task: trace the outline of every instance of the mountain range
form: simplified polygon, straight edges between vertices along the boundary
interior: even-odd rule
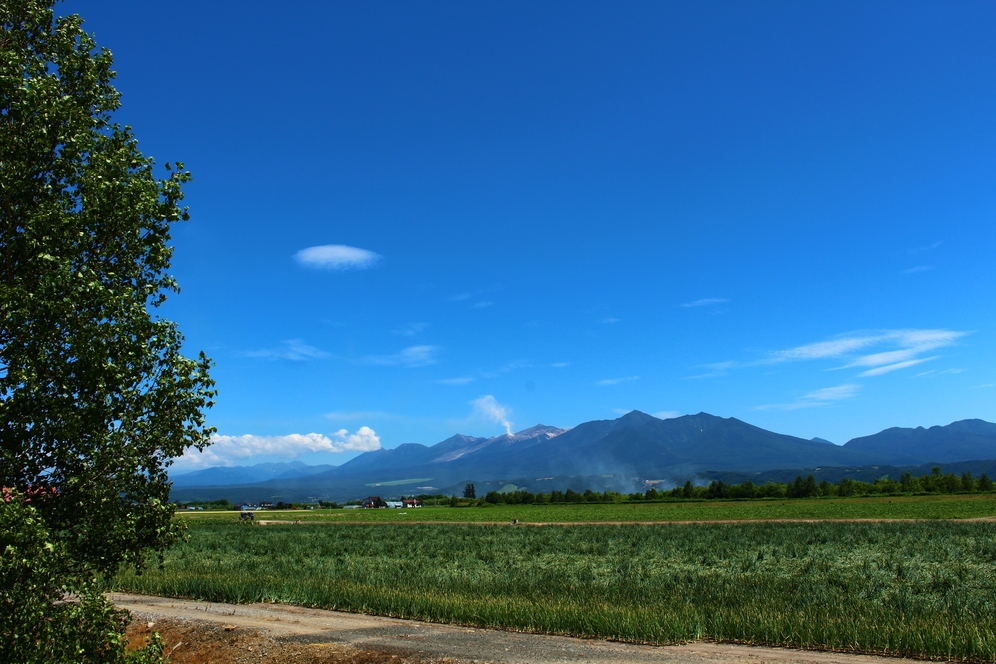
[[[586,422],[568,430],[540,424],[517,433],[485,438],[455,435],[432,446],[411,443],[365,453],[339,466],[308,466],[299,462],[263,464],[246,467],[212,468],[174,477],[173,500],[273,500],[296,501],[353,499],[379,493],[387,495],[443,492],[473,480],[486,486],[525,482],[531,491],[547,491],[585,479],[592,489],[641,490],[647,481],[667,485],[718,473],[754,474],[766,471],[836,467],[912,467],[931,464],[996,459],[996,425],[982,420],[964,420],[944,426],[887,429],[876,434],[854,439],[840,446],[818,438],[809,440],[768,431],[733,418],[723,418],[704,413],[662,420],[637,410],[616,419]]]

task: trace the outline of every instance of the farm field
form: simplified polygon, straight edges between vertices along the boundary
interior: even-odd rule
[[[239,603],[265,601],[501,628],[654,643],[668,643],[700,639],[986,661],[996,657],[996,523],[943,521],[876,523],[605,524],[519,528],[469,524],[343,524],[340,528],[311,523],[256,527],[229,519],[191,519],[188,541],[167,552],[163,567],[118,576],[113,588],[129,592]]]
[[[524,524],[540,523],[637,522],[794,519],[962,519],[996,517],[996,494],[900,496],[859,498],[704,501],[650,503],[509,505],[478,507],[426,507],[414,509],[327,509],[284,511],[267,510],[256,513],[258,519],[348,522],[438,522],[503,523],[517,519]],[[194,520],[232,520],[232,512],[179,512],[180,516]]]

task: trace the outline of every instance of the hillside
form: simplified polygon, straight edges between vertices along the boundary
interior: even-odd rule
[[[174,499],[187,500],[226,497],[233,500],[347,500],[371,494],[432,493],[474,481],[492,486],[518,478],[514,483],[575,485],[580,477],[618,491],[640,490],[644,480],[657,480],[664,484],[731,473],[747,475],[775,471],[781,476],[803,469],[867,468],[861,475],[873,474],[877,466],[912,468],[925,464],[996,459],[996,425],[979,420],[967,420],[940,427],[909,429],[893,428],[837,446],[820,439],[808,440],[768,431],[733,418],[721,418],[705,413],[662,420],[637,410],[616,419],[590,421],[567,430],[540,424],[517,433],[485,438],[455,435],[432,446],[410,444],[365,453],[340,466],[320,468],[295,466],[284,470],[283,475],[254,480],[234,469],[209,469],[197,476],[217,486],[193,485],[190,475],[179,477],[173,492]],[[218,487],[226,477],[235,480]],[[555,482],[536,478],[560,478]]]

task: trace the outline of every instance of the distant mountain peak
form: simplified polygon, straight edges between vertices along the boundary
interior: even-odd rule
[[[510,437],[518,441],[544,436],[548,439],[553,438],[567,431],[566,429],[540,424],[534,426],[520,431]]]
[[[448,445],[439,450],[443,454],[434,458],[432,462],[449,462],[483,450],[510,446],[529,441],[545,442],[565,432],[567,430],[541,424],[538,424],[514,434],[503,434],[486,439],[454,436],[447,440]]]

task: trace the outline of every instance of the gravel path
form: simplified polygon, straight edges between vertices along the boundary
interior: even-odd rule
[[[369,653],[384,653],[414,661],[477,662],[547,664],[561,663],[620,664],[627,663],[714,664],[894,664],[909,660],[872,656],[700,642],[675,646],[646,646],[596,640],[482,629],[272,604],[236,605],[114,593],[108,596],[118,607],[128,609],[140,621],[167,619],[206,622],[232,629],[243,628],[266,633],[277,639],[316,646],[348,647]]]

